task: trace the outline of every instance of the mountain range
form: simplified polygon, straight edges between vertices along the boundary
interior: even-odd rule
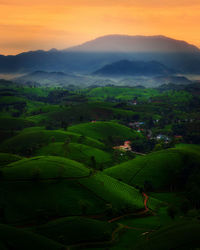
[[[8,56],[0,55],[0,73],[24,73],[36,71],[60,71],[68,73],[71,72],[85,73],[89,74],[98,70],[108,64],[123,60],[138,61],[142,61],[146,62],[151,61],[156,61],[162,64],[166,67],[182,73],[200,74],[200,50],[196,47],[186,42],[173,39],[162,36],[135,36],[113,35],[108,35],[85,43],[81,45],[63,50],[58,50],[54,49],[47,51],[40,50],[36,51],[31,51],[19,54],[15,56]]]
[[[178,52],[187,52],[191,53],[192,52],[196,53],[200,52],[200,50],[195,46],[188,43],[184,41],[172,39],[164,36],[139,36],[117,35],[109,35],[100,37],[85,43],[81,45],[70,48],[64,51],[76,51],[89,52],[164,52],[168,53],[173,52],[177,53]]]
[[[97,75],[116,76],[125,76],[129,75],[136,76],[153,76],[166,75],[170,75],[176,73],[175,71],[168,68],[164,65],[156,61],[145,62],[141,61],[136,61],[122,60],[111,64],[109,64],[98,70],[93,73]]]

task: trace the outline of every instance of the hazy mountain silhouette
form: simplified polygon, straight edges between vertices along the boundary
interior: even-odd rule
[[[39,71],[36,71],[29,73],[19,77],[15,78],[14,81],[18,83],[23,83],[25,84],[26,82],[31,83],[36,83],[44,85],[66,85],[73,84],[79,82],[83,79],[82,78],[71,74],[67,74],[62,72],[51,72]]]
[[[134,61],[157,61],[165,65],[169,68],[172,68],[183,73],[197,74],[200,73],[200,50],[196,47],[185,42],[176,40],[161,36],[150,36],[152,37],[136,36],[109,35],[111,36],[104,36],[75,47],[64,50],[58,50],[54,49],[47,51],[37,50],[39,51],[31,51],[13,56],[6,56],[0,55],[0,73],[16,72],[20,73],[38,71],[53,71],[91,73],[101,68],[107,64],[113,63],[124,59]]]
[[[88,42],[84,43],[84,44],[67,49],[67,51],[71,51],[98,52],[200,52],[200,50],[195,46],[183,41],[173,39],[163,36],[138,36],[116,35],[108,35],[106,36],[100,37]]]
[[[169,75],[175,73],[175,71],[166,67],[166,66],[160,63],[155,61],[146,62],[140,61],[136,61],[123,60],[107,65],[106,65],[102,68],[94,72],[94,74],[100,75],[113,76],[124,76],[128,75],[139,76],[150,76],[165,75]]]

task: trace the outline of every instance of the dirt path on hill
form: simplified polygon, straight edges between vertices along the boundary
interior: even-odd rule
[[[132,216],[144,215],[145,214],[149,211],[149,209],[147,205],[148,199],[149,199],[148,195],[143,192],[142,194],[144,199],[144,204],[145,210],[140,211],[136,213],[130,213],[124,214],[120,216],[114,218],[108,221],[110,223],[117,221],[125,217]]]
[[[144,228],[133,227],[121,224],[122,223],[119,223],[117,228],[112,232],[111,239],[106,241],[102,241],[90,242],[80,243],[67,246],[66,245],[66,250],[69,250],[73,248],[78,248],[94,246],[105,245],[109,245],[114,243],[117,237],[118,233],[124,229],[133,230],[148,230]],[[149,198],[147,194],[143,192],[142,194],[144,202],[144,210],[134,213],[130,213],[124,214],[120,216],[113,218],[110,220],[107,221],[110,223],[115,222],[126,217],[131,216],[138,216],[147,214],[147,213],[149,210],[147,203],[148,203]],[[80,179],[87,178],[95,174],[93,171],[89,176],[75,177],[72,178],[66,177],[60,179],[68,179],[66,180],[73,179]],[[102,214],[98,214],[100,215],[87,215],[83,217],[95,218],[95,216],[97,220],[98,217],[101,218],[101,216],[105,216]],[[23,228],[29,226],[34,226],[34,224],[28,224],[30,225],[16,226],[18,228]],[[47,179],[44,180],[58,180],[58,178],[49,178]],[[52,219],[55,220],[55,219],[56,218]],[[29,181],[31,180],[26,180]]]
[[[72,245],[66,247],[66,250],[70,250],[70,249],[78,247],[82,248],[83,247],[87,247],[99,245],[106,245],[114,243],[116,239],[117,235],[120,231],[124,229],[139,230],[148,230],[145,228],[132,227],[130,226],[124,225],[120,223],[119,222],[119,226],[113,231],[111,236],[111,240],[108,241],[92,242],[81,243]],[[114,218],[108,221],[110,223],[117,221],[127,216],[132,215],[141,215],[146,214],[149,210],[147,203],[149,198],[147,194],[143,192],[142,194],[144,199],[144,204],[145,210],[141,211],[137,213],[131,213],[125,214],[121,216]]]

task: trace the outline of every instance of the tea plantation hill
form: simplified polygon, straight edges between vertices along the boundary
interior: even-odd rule
[[[1,181],[0,185],[2,192],[0,199],[0,206],[2,210],[2,220],[10,224],[14,223],[19,224],[34,222],[41,218],[48,221],[52,218],[58,218],[67,216],[82,215],[96,215],[100,214],[112,216],[119,214],[123,211],[132,212],[136,212],[139,210],[144,210],[143,196],[138,190],[126,184],[104,174],[90,170],[80,163],[66,158],[50,156],[41,156],[28,159],[24,159],[10,164],[1,169]],[[149,208],[156,209],[161,203],[155,199],[150,199]]]
[[[13,130],[21,130],[27,127],[31,127],[35,125],[35,123],[26,119],[21,118],[5,117],[0,117],[0,127],[1,131],[11,130],[15,131]]]
[[[68,144],[60,142],[57,143],[51,143],[41,148],[37,151],[36,150],[36,155],[45,155],[60,156],[75,160],[84,164],[88,166],[92,167],[96,169],[105,168],[113,165],[113,160],[110,153],[94,147],[78,143],[68,143]]]
[[[123,101],[124,100],[132,100],[137,97],[138,101],[146,101],[150,98],[151,98],[160,94],[158,90],[154,89],[139,88],[135,87],[118,87],[114,86],[110,87],[106,86],[108,87],[99,87],[91,89],[88,89],[86,93],[91,97],[95,97],[98,100],[105,100],[108,98],[112,98]]]
[[[22,159],[23,158],[17,155],[6,153],[0,153],[0,167],[2,167],[9,164],[10,163],[17,161]]]
[[[74,216],[56,220],[43,225],[30,228],[25,228],[23,229],[1,224],[0,225],[0,230],[1,234],[0,239],[0,249],[5,250],[16,249],[25,250],[29,249],[32,250],[39,249],[62,250],[69,248],[67,245],[72,246],[83,245],[89,242],[94,245],[98,245],[98,243],[104,242],[104,245],[115,240],[111,239],[113,234],[117,239],[117,232],[120,229],[118,225],[106,222],[88,218]]]
[[[91,89],[86,90],[87,95],[98,100],[103,101],[107,100],[130,101],[137,100],[138,103],[142,104],[146,103],[150,104],[154,101],[158,101],[158,99],[160,103],[165,103],[169,105],[174,104],[183,103],[189,103],[189,102],[192,98],[192,93],[189,91],[192,90],[192,84],[187,86],[182,87],[182,89],[178,91],[171,86],[172,89],[168,89],[164,91],[160,88],[148,88],[140,87],[142,88],[134,87],[119,87],[113,86],[99,87]]]
[[[95,165],[95,169],[104,168],[113,165],[113,156],[112,147],[113,143],[119,143],[129,139],[143,138],[143,136],[127,127],[115,122],[91,122],[89,123],[85,123],[68,127],[68,131],[56,130],[46,130],[39,127],[28,128],[23,130],[17,135],[4,141],[0,146],[0,152],[17,154],[23,156],[48,155],[52,155],[65,157],[76,160],[90,166]],[[106,143],[106,147],[104,143]]]
[[[139,242],[135,247],[134,249],[139,250],[147,250],[154,249],[158,250],[179,249],[198,249],[200,242],[199,233],[200,235],[200,224],[198,220],[185,220],[187,221],[173,223],[145,237],[145,236],[142,237]]]
[[[61,244],[49,238],[47,238],[41,235],[37,234],[34,233],[29,230],[24,230],[14,227],[2,224],[0,224],[0,249],[3,250],[17,249],[24,250],[30,249],[31,250],[39,249],[60,250],[65,250],[64,245]]]
[[[117,229],[118,225],[114,223],[109,223],[105,221],[102,221],[89,218],[75,216],[73,217],[69,217],[56,220],[43,225],[32,228],[31,230],[36,233],[43,236],[61,243],[65,245],[71,245],[80,243],[95,242],[103,242],[110,241],[113,231]],[[79,236],[77,240],[77,235]]]
[[[4,141],[0,146],[0,152],[16,154],[23,156],[50,155],[66,157],[85,164],[96,169],[102,169],[114,165],[116,160],[126,160],[126,153],[123,157],[119,155],[114,157],[112,148],[113,144],[124,142],[125,140],[143,138],[142,135],[127,127],[115,122],[91,122],[89,123],[85,123],[68,127],[68,131],[58,130],[46,130],[39,127],[27,128],[11,138]]]
[[[104,173],[109,175],[130,185],[137,187],[137,186],[144,187],[146,182],[146,185],[150,185],[150,189],[153,191],[170,190],[170,188],[175,189],[183,189],[189,179],[189,176],[199,168],[200,164],[200,146],[194,145],[178,145],[177,148],[172,148],[151,153],[144,156],[139,156],[134,159],[104,170]]]
[[[35,125],[35,123],[26,119],[22,118],[18,118],[8,117],[3,116],[1,117],[0,118],[0,142],[1,142],[17,134],[17,132],[27,127],[31,127]]]
[[[100,140],[108,143],[110,139],[110,141],[116,137],[120,140],[124,141],[127,140],[131,140],[143,137],[142,135],[131,129],[123,125],[119,124],[115,122],[102,122],[98,121],[100,122],[87,123],[83,123],[76,125],[68,127],[68,131],[70,132],[79,133],[79,134],[93,138],[97,140]]]
[[[79,134],[71,132],[59,130],[46,130],[42,128],[30,128],[30,129],[22,131],[22,132],[15,136],[5,141],[0,145],[0,149],[2,152],[6,152],[13,153],[26,156],[35,155],[36,150],[37,150],[53,142],[61,142],[64,144],[67,140],[67,142],[80,143],[85,145],[89,145],[96,148],[103,149],[105,148],[105,145],[97,140],[88,137],[84,137]]]
[[[36,124],[44,126],[60,127],[66,128],[70,124],[78,123],[87,122],[94,120],[113,120],[111,119],[120,120],[118,119],[127,120],[127,116],[130,120],[135,114],[132,110],[126,110],[115,107],[113,103],[100,102],[96,102],[95,100],[90,102],[78,104],[71,106],[67,104],[54,110],[49,111],[36,114],[33,109],[32,116],[29,112],[27,119],[36,123]]]

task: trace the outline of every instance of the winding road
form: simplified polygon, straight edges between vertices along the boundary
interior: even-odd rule
[[[120,216],[114,218],[108,221],[110,223],[115,222],[113,221],[117,221],[123,218],[128,216],[141,215],[146,214],[149,210],[148,206],[147,205],[148,200],[149,198],[147,194],[143,192],[142,195],[143,195],[144,203],[145,210],[140,211],[136,213],[130,213],[124,214]]]
[[[141,230],[141,229],[146,230],[145,228],[129,227],[131,226],[124,225],[120,223],[117,225],[119,225],[112,233],[111,238],[112,239],[107,241],[93,242],[88,242],[71,245],[67,246],[67,248],[65,249],[69,250],[73,248],[91,246],[102,245],[113,244],[116,239],[117,235],[120,231],[124,229],[128,229]],[[148,205],[147,207],[147,203],[149,199],[149,198],[147,194],[143,192],[142,195],[143,195],[144,203],[145,210],[141,211],[137,213],[131,213],[125,214],[121,216],[114,218],[108,221],[110,223],[117,221],[127,216],[132,215],[141,215],[146,214],[149,210]]]

